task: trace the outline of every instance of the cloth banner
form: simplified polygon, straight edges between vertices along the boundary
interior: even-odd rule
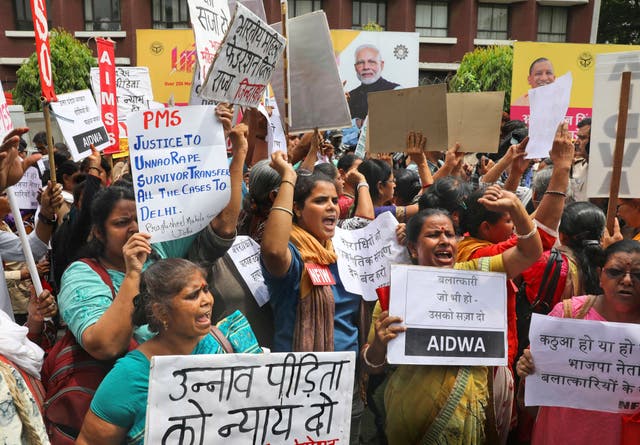
[[[102,38],[96,38],[100,79],[100,105],[101,117],[107,131],[109,138],[109,145],[104,151],[105,154],[111,154],[119,152],[119,137],[118,114],[116,99],[116,89],[115,58],[114,53],[115,45],[113,41]]]

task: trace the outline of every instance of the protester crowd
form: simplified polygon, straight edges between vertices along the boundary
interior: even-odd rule
[[[246,112],[244,122],[232,126],[233,108],[220,104],[211,119],[220,121],[228,139],[231,194],[228,204],[201,232],[185,238],[151,244],[149,235],[139,230],[132,180],[126,160],[111,165],[96,149],[79,165],[66,158],[63,144],[56,149],[57,184],[46,181],[29,241],[47,290],[36,296],[20,263],[24,260],[18,239],[9,229],[0,232],[0,252],[6,269],[0,292],[7,311],[0,311],[0,443],[143,444],[151,356],[249,352],[354,351],[357,355],[357,373],[353,390],[350,444],[365,443],[361,429],[365,409],[374,417],[376,443],[402,444],[612,444],[637,443],[638,418],[620,414],[555,407],[525,408],[522,399],[527,377],[536,367],[528,347],[528,330],[531,314],[639,324],[640,318],[640,199],[620,199],[615,231],[606,231],[604,209],[584,198],[583,179],[574,178],[574,165],[586,168],[589,150],[588,131],[574,144],[565,124],[559,125],[547,159],[528,160],[526,126],[520,122],[504,122],[498,153],[467,155],[459,144],[439,152],[425,152],[427,134],[408,133],[405,153],[355,155],[354,147],[330,143],[321,132],[290,136],[288,150],[267,155],[267,145],[255,135],[266,134],[266,121]],[[413,264],[440,268],[505,272],[507,279],[508,367],[388,365],[386,359],[387,345],[405,330],[402,319],[346,290],[340,276],[332,240],[337,227],[350,230],[364,227],[386,211],[398,219],[397,239],[407,250]],[[247,235],[261,245],[260,260],[270,304],[259,306],[227,254],[237,235]],[[27,129],[16,129],[6,136],[0,149],[0,189],[14,185],[40,155],[20,158],[20,137]],[[307,263],[328,270],[335,283],[316,283],[308,272]],[[4,219],[10,212],[0,197]]]

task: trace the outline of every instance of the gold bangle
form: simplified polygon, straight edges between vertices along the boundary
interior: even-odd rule
[[[291,181],[287,180],[281,180],[281,184],[283,183],[287,183],[291,185],[295,188],[295,183]]]
[[[289,209],[282,207],[277,206],[273,206],[272,208],[271,206],[271,211],[275,210],[279,210],[285,212],[289,214],[293,217],[294,215],[293,211]]]

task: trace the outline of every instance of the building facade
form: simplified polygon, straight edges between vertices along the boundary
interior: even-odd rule
[[[289,0],[289,17],[321,9],[325,10],[331,29],[358,29],[373,21],[389,31],[416,31],[420,33],[420,69],[423,82],[443,77],[456,70],[464,54],[479,46],[496,45],[509,45],[513,40],[585,43],[595,43],[600,0],[494,0],[490,2],[483,0]],[[188,28],[189,24],[187,0],[46,0],[50,28],[62,27],[90,45],[95,50],[95,36],[111,37],[116,42],[116,64],[136,66],[136,29]],[[4,13],[0,17],[0,76],[5,90],[15,87],[16,71],[20,65],[35,49],[30,0],[0,0]],[[280,0],[263,0],[269,23],[280,21]]]

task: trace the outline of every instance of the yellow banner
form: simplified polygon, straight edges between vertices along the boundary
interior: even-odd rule
[[[196,62],[196,52],[193,31],[189,29],[169,30],[152,30],[136,30],[137,46],[137,66],[148,66],[155,100],[167,104],[172,96],[176,105],[188,105],[189,97],[192,82],[193,72]]]

